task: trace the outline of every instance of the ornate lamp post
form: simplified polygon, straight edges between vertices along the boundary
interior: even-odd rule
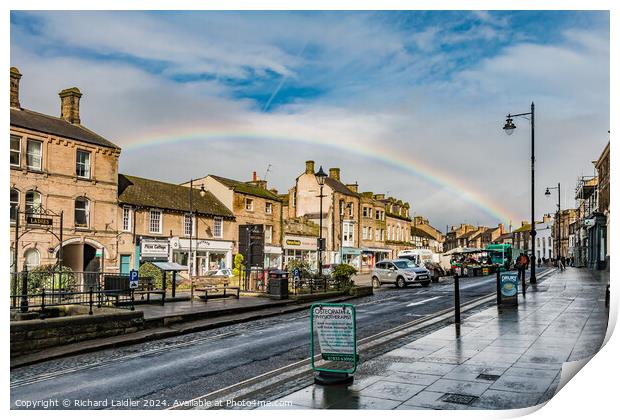
[[[535,223],[535,154],[535,107],[532,101],[530,112],[515,114],[508,114],[506,117],[506,122],[503,128],[507,135],[511,135],[516,128],[516,126],[513,121],[513,117],[522,117],[529,119],[531,127],[531,228],[530,232],[531,240],[531,258],[530,262],[531,266],[530,284],[537,284],[536,277],[535,250],[535,238],[536,234]]]
[[[561,186],[559,181],[557,187],[547,187],[545,192],[545,196],[549,197],[551,194],[550,190],[558,190],[558,199],[557,208],[558,206],[557,216],[558,234],[556,240],[557,244],[556,245],[556,260],[560,258],[561,248],[561,190]]]
[[[320,166],[319,170],[314,174],[320,189],[319,197],[320,199],[319,224],[319,237],[317,245],[317,249],[318,271],[320,277],[322,277],[322,252],[324,249],[324,240],[322,236],[323,207],[323,188],[327,175]]]

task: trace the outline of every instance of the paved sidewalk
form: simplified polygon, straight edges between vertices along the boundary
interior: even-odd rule
[[[598,351],[603,342],[607,326],[608,312],[605,306],[605,291],[607,280],[604,274],[583,269],[569,268],[563,272],[556,272],[539,285],[528,288],[525,300],[519,295],[519,309],[506,309],[490,308],[463,319],[459,335],[454,325],[446,327],[381,356],[363,363],[357,370],[354,385],[325,387],[313,385],[279,399],[278,404],[292,403],[292,405],[268,406],[260,407],[266,409],[342,408],[347,409],[511,409],[529,407],[547,401],[554,395],[557,388],[563,363],[590,357]]]

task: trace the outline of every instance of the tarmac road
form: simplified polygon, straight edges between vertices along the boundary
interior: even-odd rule
[[[39,363],[11,371],[11,409],[26,408],[89,409],[97,408],[104,409],[162,409],[190,399],[309,357],[309,311],[304,311],[181,336]],[[358,338],[366,337],[399,325],[453,306],[453,279],[446,277],[439,283],[426,288],[415,285],[400,290],[386,284],[372,296],[348,301],[357,307]],[[461,279],[461,303],[496,291],[495,275]]]

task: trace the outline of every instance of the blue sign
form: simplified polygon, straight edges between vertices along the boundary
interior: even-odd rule
[[[138,288],[138,271],[134,270],[131,270],[129,274],[129,285],[130,289],[134,289]]]
[[[300,280],[301,278],[301,272],[300,268],[296,267],[297,268],[294,268],[292,273],[295,280]]]
[[[518,292],[518,273],[500,273],[500,288],[502,296],[507,297],[515,297]]]

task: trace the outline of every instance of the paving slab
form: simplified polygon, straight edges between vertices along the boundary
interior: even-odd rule
[[[519,296],[520,304],[518,308],[506,309],[492,307],[471,315],[473,323],[468,325],[469,317],[463,318],[459,336],[453,326],[448,326],[359,365],[354,384],[347,393],[340,389],[317,391],[314,385],[292,394],[294,404],[311,408],[357,408],[410,410],[429,409],[510,409],[530,407],[550,399],[556,392],[564,362],[591,356],[599,350],[607,328],[608,312],[604,306],[604,290],[606,283],[597,282],[597,273],[571,268],[561,272],[557,272],[538,285],[528,288],[526,298]]]

